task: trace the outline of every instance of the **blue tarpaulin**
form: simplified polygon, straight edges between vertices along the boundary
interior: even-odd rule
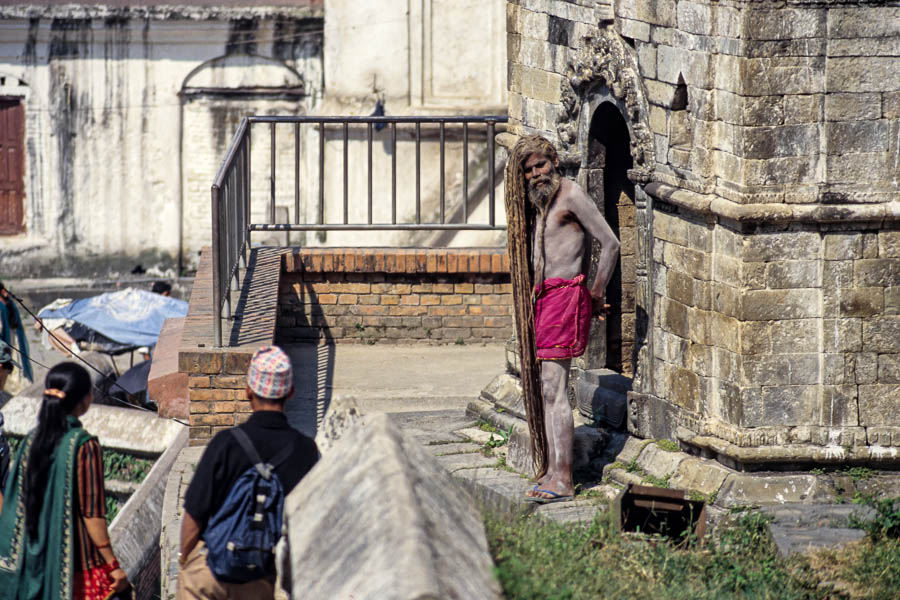
[[[165,319],[187,316],[188,302],[147,291],[130,288],[75,301],[57,310],[45,310],[38,314],[42,318],[73,320],[93,329],[114,341],[137,346],[155,346]]]

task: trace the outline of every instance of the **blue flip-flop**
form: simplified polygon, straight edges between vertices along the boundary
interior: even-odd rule
[[[551,495],[551,498],[545,498],[534,496],[525,496],[525,501],[543,504],[573,500],[575,496],[569,495],[564,495],[548,490],[540,488],[537,485],[531,490]]]

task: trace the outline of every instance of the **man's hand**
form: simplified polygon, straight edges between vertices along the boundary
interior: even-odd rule
[[[600,320],[605,320],[605,315],[609,314],[611,307],[611,305],[605,303],[605,297],[602,296],[598,297],[593,297],[592,300],[593,314]]]

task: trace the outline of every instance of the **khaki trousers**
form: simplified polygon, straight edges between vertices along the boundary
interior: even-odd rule
[[[274,579],[262,579],[242,584],[220,582],[215,579],[206,562],[206,548],[204,542],[200,541],[190,553],[186,562],[181,568],[179,573],[176,600],[272,600],[274,596]]]

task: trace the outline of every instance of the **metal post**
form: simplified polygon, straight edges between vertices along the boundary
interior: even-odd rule
[[[468,123],[464,121],[463,126],[463,223],[468,223]]]
[[[416,178],[416,224],[421,224],[421,137],[421,122],[416,122],[415,127],[416,149],[415,180]]]
[[[489,224],[492,228],[495,224],[495,174],[494,127],[494,122],[490,121],[487,125],[488,166],[489,174]]]
[[[445,224],[445,125],[444,121],[440,121],[440,162],[439,166],[440,170],[440,223]]]
[[[392,201],[391,205],[392,209],[392,224],[396,224],[397,220],[397,209],[396,205],[397,201],[397,192],[396,188],[397,180],[396,174],[397,168],[397,141],[396,122],[391,122],[391,145],[392,167],[392,185],[391,189],[392,197]]]
[[[294,171],[295,179],[295,207],[294,224],[300,224],[300,179],[300,167],[299,163],[300,159],[300,124],[296,122],[294,127],[295,147],[295,167]]]
[[[325,185],[324,180],[325,158],[325,123],[320,121],[319,126],[319,202],[318,221],[319,225],[324,224],[325,198]]]
[[[373,123],[367,123],[367,156],[368,184],[367,193],[368,191],[367,214],[367,220],[368,224],[372,224],[373,220]]]
[[[270,196],[270,217],[269,221],[271,224],[275,224],[275,211],[276,181],[276,155],[275,148],[276,140],[275,123],[271,123],[270,128],[271,128],[270,167],[270,185],[271,189]]]
[[[220,240],[220,219],[218,201],[218,186],[212,185],[211,191],[212,233],[212,273],[213,327],[213,336],[217,347],[222,347],[221,313],[222,311],[222,301],[220,275],[220,265],[221,255],[219,246]]]
[[[346,121],[343,122],[343,223],[348,225],[349,219],[349,197],[348,174],[348,133],[349,123]]]

